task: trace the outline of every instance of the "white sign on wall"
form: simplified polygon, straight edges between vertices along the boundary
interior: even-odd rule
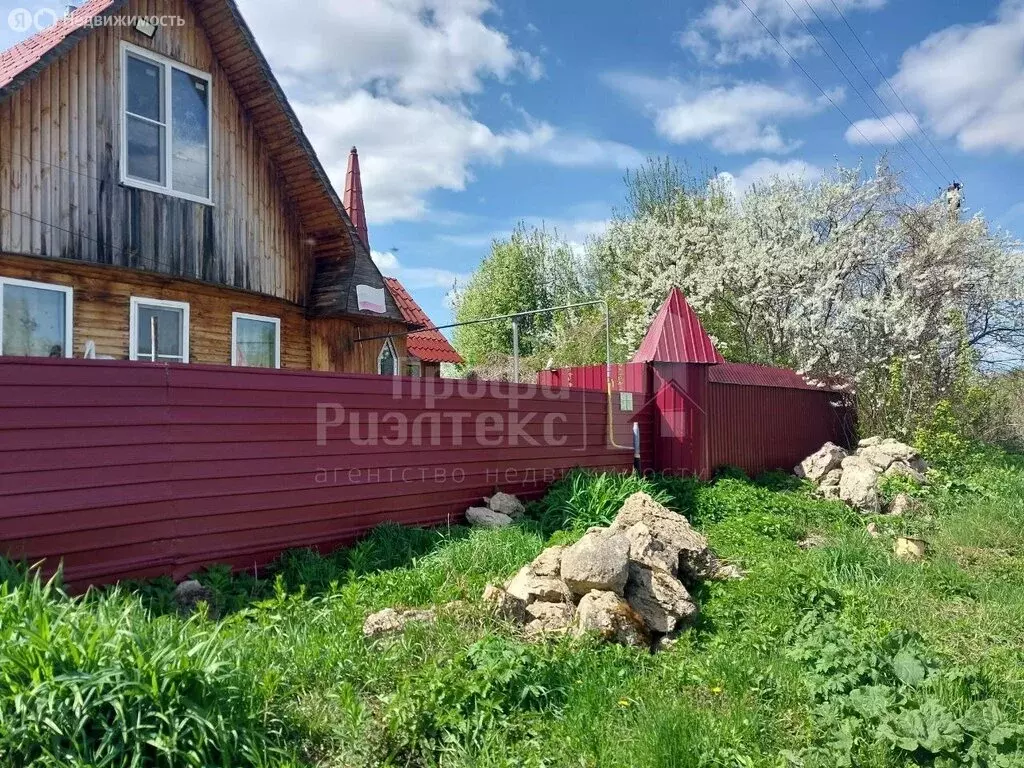
[[[356,285],[358,309],[379,313],[386,313],[385,288],[375,288],[365,285]]]

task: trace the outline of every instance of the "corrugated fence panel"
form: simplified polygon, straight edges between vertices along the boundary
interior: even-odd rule
[[[466,508],[497,488],[533,499],[555,478],[576,465],[624,472],[632,468],[632,451],[609,447],[607,399],[602,391],[438,379],[390,379],[374,376],[80,360],[6,360],[0,361],[0,549],[17,559],[63,561],[67,580],[78,584],[167,573],[179,578],[205,564],[222,561],[244,568],[263,564],[285,549],[298,546],[329,547],[348,542],[384,521],[428,526],[458,520]],[[631,446],[631,422],[644,419],[645,390],[639,389],[629,410],[614,397],[612,427],[616,443]]]
[[[852,439],[851,414],[840,396],[831,392],[804,389],[726,384],[711,382],[708,386],[708,465],[711,470],[728,465],[741,468],[751,475],[774,469],[789,470],[828,440],[847,447]]]

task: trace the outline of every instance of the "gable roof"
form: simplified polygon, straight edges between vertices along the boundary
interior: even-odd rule
[[[445,362],[461,364],[465,361],[442,334],[434,328],[434,324],[397,279],[392,277],[385,277],[385,281],[407,322],[428,329],[409,334],[407,338],[408,352],[425,362]]]
[[[659,310],[644,339],[631,362],[663,362],[717,364],[725,362],[701,324],[699,319],[678,288],[673,287]]]
[[[256,43],[234,0],[188,0],[201,24],[216,57],[239,100],[250,116],[277,168],[315,255],[351,256],[358,236],[340,200],[269,65]],[[112,15],[125,6],[128,0],[89,0],[85,4],[47,28],[0,54],[0,102],[16,91],[101,25],[87,23],[97,17]]]

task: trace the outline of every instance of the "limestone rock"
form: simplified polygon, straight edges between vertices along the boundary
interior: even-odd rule
[[[821,486],[816,490],[816,495],[822,499],[827,500],[839,500],[841,497],[839,484],[832,486]]]
[[[526,606],[538,601],[545,602],[573,602],[573,595],[569,588],[561,579],[550,577],[538,576],[533,570],[531,563],[521,569],[506,585],[505,590],[508,594],[523,601]]]
[[[905,493],[900,493],[890,503],[886,513],[892,516],[901,516],[911,511],[917,506],[917,501]]]
[[[613,592],[605,591],[591,591],[582,598],[576,610],[576,624],[573,632],[579,636],[589,631],[597,632],[603,639],[624,645],[639,647],[648,645],[650,641],[644,626],[642,618],[634,612],[627,602]]]
[[[639,563],[649,568],[661,570],[673,574],[677,573],[679,562],[679,553],[677,549],[669,546],[661,539],[655,537],[650,528],[645,523],[637,523],[626,530],[625,534],[630,541],[629,557],[630,561]]]
[[[515,519],[523,515],[525,511],[525,507],[522,503],[515,495],[499,492],[488,498],[485,498],[485,502],[491,510],[504,514],[513,519]]]
[[[746,573],[738,566],[734,564],[720,564],[715,574],[714,578],[721,581],[734,580],[741,580],[746,577]]]
[[[711,551],[705,538],[691,527],[688,520],[657,502],[646,493],[638,492],[630,496],[624,503],[610,527],[615,530],[625,531],[642,522],[649,530],[651,535],[661,543],[670,558],[674,551],[677,566],[668,572],[681,579],[693,581],[714,577],[718,567],[717,559]]]
[[[841,464],[840,466],[830,471],[823,476],[819,484],[819,490],[830,487],[838,487],[841,481],[842,475]]]
[[[881,534],[876,523],[872,522],[866,526],[866,531],[870,537],[875,538],[879,538]]]
[[[840,483],[840,498],[847,503],[865,513],[877,513],[879,505],[877,487],[880,471],[877,467],[861,456],[849,456],[842,462],[843,474]]]
[[[928,482],[924,472],[916,468],[924,463],[919,459],[915,461],[916,467],[904,461],[895,461],[885,470],[883,474],[890,477],[895,476],[904,477],[909,479],[919,485],[924,485]]]
[[[891,438],[886,438],[875,444],[859,448],[856,455],[867,460],[881,472],[886,470],[896,461],[907,463],[919,458],[917,451],[912,447]]]
[[[636,563],[631,563],[629,569],[629,578],[626,585],[625,598],[629,605],[642,619],[645,625],[652,631],[662,633],[671,633],[682,627],[686,623],[697,613],[698,608],[683,584],[669,574],[662,571],[650,569]]]
[[[905,560],[914,561],[922,559],[925,555],[926,551],[926,544],[924,540],[916,538],[899,536],[895,541],[894,550],[896,556],[901,559]]]
[[[820,449],[806,458],[793,470],[797,476],[810,480],[817,483],[829,473],[839,468],[842,462],[848,455],[847,451],[842,447],[827,441]]]
[[[575,613],[575,607],[570,603],[535,602],[527,606],[527,622],[525,626],[525,631],[528,636],[566,632],[572,625]]]
[[[513,521],[511,517],[503,513],[484,507],[470,507],[466,513],[466,519],[472,525],[485,528],[500,528],[510,525]]]
[[[863,439],[858,442],[858,448],[866,448],[875,446],[882,442],[883,438],[880,436],[871,436]]]
[[[404,629],[408,623],[414,622],[432,623],[436,621],[436,614],[432,609],[399,611],[393,608],[387,608],[368,616],[364,622],[363,633],[366,638],[374,638],[386,634],[400,631]]]
[[[592,590],[611,591],[621,595],[625,587],[628,573],[630,541],[622,532],[608,529],[597,529],[589,532],[562,553],[560,571],[562,579],[575,595],[581,596]]]
[[[826,545],[828,541],[826,537],[819,533],[809,533],[801,540],[796,545],[801,549],[807,550],[821,547]]]
[[[493,604],[495,614],[504,619],[522,625],[526,620],[526,603],[521,599],[512,595],[500,587],[492,585],[486,585],[483,595],[483,601]]]
[[[200,602],[204,602],[213,609],[213,591],[203,585],[197,580],[191,579],[179,583],[174,590],[173,599],[180,613],[187,615],[193,613]]]
[[[559,578],[560,576],[561,562],[565,547],[563,546],[554,546],[546,549],[530,564],[533,571],[537,576]]]

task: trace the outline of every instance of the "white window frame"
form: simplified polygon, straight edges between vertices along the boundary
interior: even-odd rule
[[[0,356],[4,355],[3,348],[3,287],[7,285],[59,292],[65,295],[65,309],[64,358],[73,358],[73,289],[69,286],[10,278],[0,276]]]
[[[281,369],[281,322],[280,318],[239,312],[232,312],[231,366],[237,366],[237,328],[238,320],[242,319],[261,322],[272,323],[275,328],[275,363],[273,367],[276,369]]]
[[[422,378],[423,376],[423,365],[420,359],[413,357],[410,359],[408,364],[409,368],[409,377]]]
[[[391,339],[387,338],[382,346],[377,359],[377,375],[384,375],[381,370],[381,366],[383,359],[385,350],[390,349],[391,352],[394,359],[394,371],[393,375],[397,377],[401,375],[400,366],[400,361],[395,347]]]
[[[151,357],[140,358],[144,361],[157,362],[175,362],[188,363],[190,359],[190,347],[189,343],[190,329],[190,305],[186,302],[131,296],[130,300],[129,349],[129,360],[138,361],[139,357],[137,332],[138,324],[138,310],[140,306],[182,310],[182,360],[162,360]]]
[[[213,94],[211,74],[193,68],[144,48],[122,40],[120,60],[120,124],[120,181],[123,185],[180,198],[194,202],[212,206],[214,143],[213,130]],[[164,161],[166,186],[142,179],[133,178],[128,175],[127,118],[127,61],[130,54],[159,66],[161,71],[161,84],[164,106]],[[173,189],[173,125],[171,81],[169,74],[171,67],[204,80],[207,84],[209,154],[208,171],[208,197],[202,197]]]

